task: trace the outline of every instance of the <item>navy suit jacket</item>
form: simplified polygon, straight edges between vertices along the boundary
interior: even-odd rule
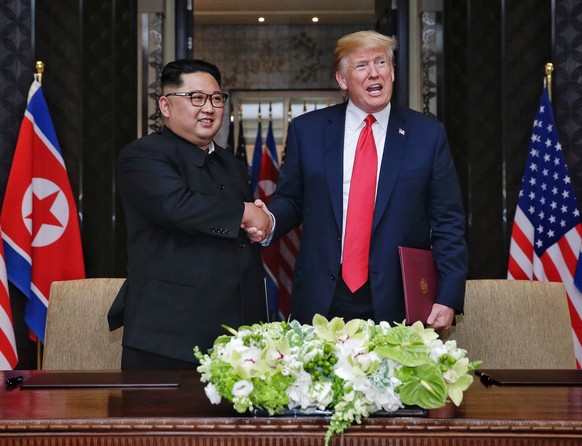
[[[405,317],[401,274],[398,251],[398,245],[421,248],[432,247],[439,281],[437,302],[462,312],[468,263],[468,258],[464,235],[464,214],[460,189],[444,126],[436,120],[409,109],[392,105],[377,191],[370,252],[370,281],[376,321],[402,322]],[[297,225],[302,225],[300,250],[295,266],[292,294],[292,317],[309,324],[314,314],[328,315],[340,272],[342,223],[342,190],[344,135],[347,102],[303,115],[291,121],[287,143],[286,154],[275,193],[268,206],[276,219],[275,240]]]

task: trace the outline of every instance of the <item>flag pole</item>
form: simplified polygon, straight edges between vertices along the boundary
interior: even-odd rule
[[[36,73],[34,75],[34,79],[40,83],[42,83],[42,78],[44,70],[44,66],[45,66],[44,62],[40,61],[36,61],[35,65],[36,69]]]
[[[548,90],[548,95],[551,102],[552,99],[552,86],[551,82],[552,78],[552,74],[554,69],[553,63],[549,62],[545,64],[545,78],[544,80]]]
[[[34,79],[42,85],[42,78],[44,71],[45,63],[39,60],[35,62],[36,73],[34,73]],[[41,370],[42,366],[42,344],[39,338],[37,336],[37,351],[36,353],[37,369]]]

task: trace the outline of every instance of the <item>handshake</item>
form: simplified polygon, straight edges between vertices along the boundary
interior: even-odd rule
[[[274,222],[274,218],[263,201],[258,199],[253,202],[255,203],[246,202],[244,203],[245,207],[240,227],[244,229],[252,243],[258,243],[262,242],[268,238],[273,230]]]

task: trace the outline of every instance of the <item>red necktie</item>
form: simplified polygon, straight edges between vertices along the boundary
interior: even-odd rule
[[[368,280],[369,270],[369,255],[374,208],[377,170],[377,153],[372,129],[372,125],[376,120],[371,114],[365,118],[365,125],[360,134],[357,145],[349,193],[343,254],[342,274],[344,281],[352,292],[356,291]]]

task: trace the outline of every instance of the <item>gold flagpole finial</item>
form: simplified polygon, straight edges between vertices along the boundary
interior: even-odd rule
[[[552,98],[552,75],[554,68],[553,63],[549,62],[545,64],[545,84],[548,90],[548,94],[551,101]]]
[[[42,77],[44,70],[44,66],[45,66],[44,62],[40,61],[36,61],[35,65],[36,69],[36,73],[34,75],[35,80],[39,82],[40,83],[42,83]]]

